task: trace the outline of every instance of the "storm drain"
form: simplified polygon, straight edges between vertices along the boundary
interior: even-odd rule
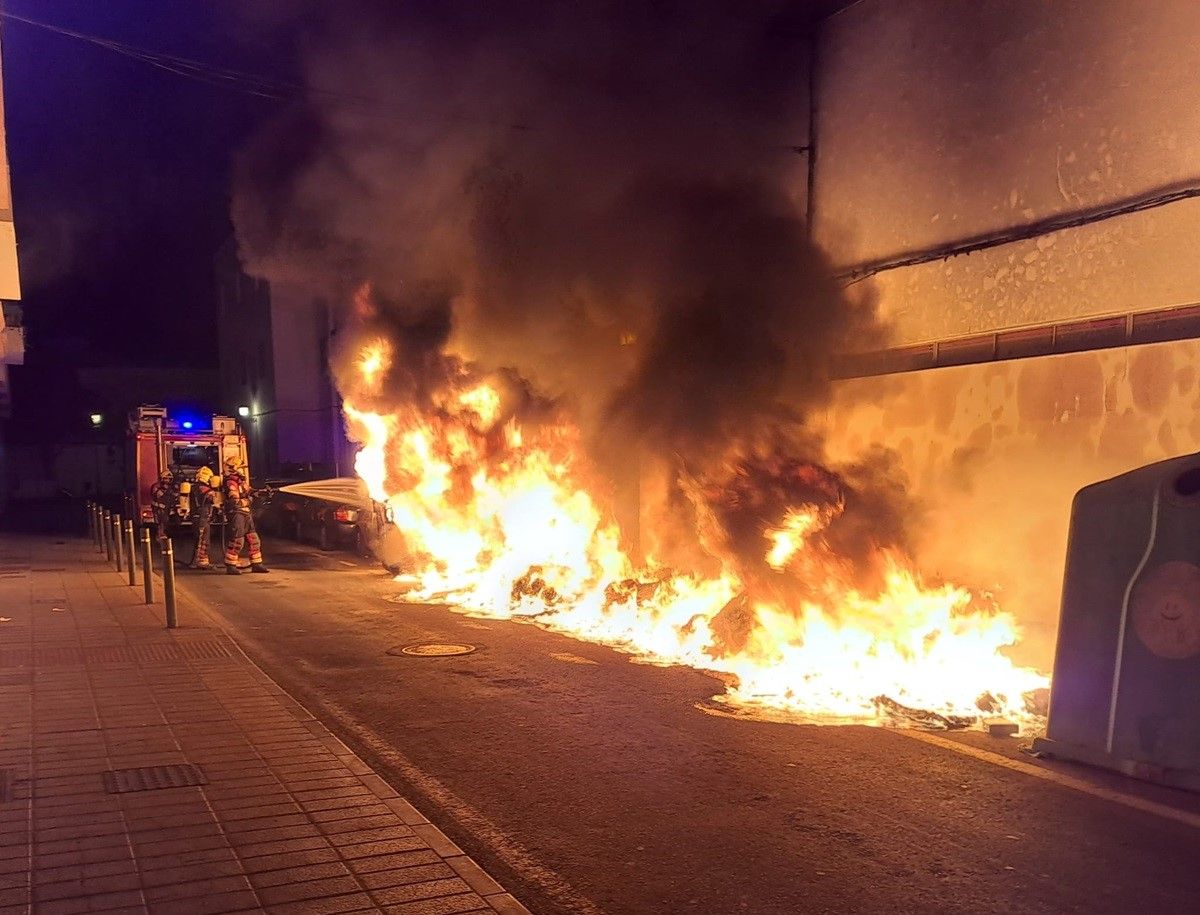
[[[469,654],[476,650],[476,646],[460,644],[440,643],[428,643],[391,648],[386,652],[391,655],[404,655],[418,657],[443,657]]]
[[[104,786],[107,793],[122,793],[180,787],[201,786],[209,782],[201,767],[190,764],[176,765],[156,766],[110,770],[103,773]]]

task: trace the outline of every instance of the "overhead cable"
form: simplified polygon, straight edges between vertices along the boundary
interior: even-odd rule
[[[383,100],[324,89],[220,66],[166,53],[150,51],[102,37],[69,29],[9,12],[0,10],[0,18],[17,22],[87,43],[175,74],[211,85],[265,98],[284,101],[304,97],[318,97],[336,101],[383,105]]]
[[[1121,216],[1153,209],[1183,200],[1200,197],[1200,179],[1158,187],[1147,192],[1106,204],[1056,215],[1020,225],[976,235],[942,245],[903,253],[842,268],[835,277],[850,285],[885,271],[942,260],[1023,240],[1027,240],[1067,229],[1080,227]]]

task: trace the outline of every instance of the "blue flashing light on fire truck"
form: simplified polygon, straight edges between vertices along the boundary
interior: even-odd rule
[[[206,428],[200,417],[172,418],[165,407],[158,405],[144,405],[131,412],[128,425],[126,466],[130,477],[125,499],[126,516],[148,525],[155,523],[151,490],[166,472],[171,474],[170,509],[166,534],[173,537],[192,525],[191,488],[201,467],[207,467],[216,475],[221,473],[225,462],[232,459],[241,469],[249,484],[249,467],[246,435],[234,418],[215,414]],[[221,514],[218,510],[213,517],[213,524],[220,524]],[[220,507],[220,493],[217,485],[216,506]]]

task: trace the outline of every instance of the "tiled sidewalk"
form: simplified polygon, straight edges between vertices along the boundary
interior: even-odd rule
[[[203,913],[250,911],[323,913],[370,911],[424,915],[466,912],[526,913],[520,904],[247,659],[215,628],[193,625],[170,632],[162,627],[163,604],[143,605],[141,587],[129,588],[87,541],[0,536],[0,913],[152,912]]]

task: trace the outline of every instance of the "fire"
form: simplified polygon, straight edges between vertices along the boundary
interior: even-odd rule
[[[457,400],[459,404],[476,415],[484,429],[492,427],[499,416],[501,408],[501,399],[499,394],[494,388],[482,383],[459,394]]]
[[[374,499],[387,503],[412,556],[413,600],[444,602],[465,612],[499,618],[525,618],[551,629],[617,647],[651,663],[682,664],[723,674],[729,686],[720,700],[750,710],[773,710],[817,720],[888,721],[900,707],[949,716],[1003,715],[1028,720],[1025,695],[1048,684],[1045,674],[1018,667],[1002,653],[1019,639],[1014,619],[959,587],[926,587],[902,555],[881,555],[882,586],[865,594],[852,585],[818,541],[831,519],[830,508],[793,505],[778,525],[762,531],[765,562],[781,582],[803,576],[804,589],[751,589],[731,562],[715,574],[699,575],[666,568],[651,559],[638,568],[621,548],[621,530],[601,509],[577,428],[560,421],[523,425],[503,415],[501,393],[487,383],[468,379],[441,399],[437,410],[400,406],[381,414],[365,408],[391,355],[378,342],[362,350],[358,365],[365,390],[360,406],[348,395],[345,410],[351,435],[362,444],[355,466]]]
[[[391,363],[391,348],[387,341],[380,339],[363,349],[358,360],[358,364],[364,382],[370,388],[376,388],[380,379]]]
[[[796,553],[803,545],[805,538],[819,525],[820,517],[816,509],[807,507],[803,509],[794,509],[788,512],[781,527],[766,531],[772,545],[765,557],[769,566],[777,571],[783,570]]]

